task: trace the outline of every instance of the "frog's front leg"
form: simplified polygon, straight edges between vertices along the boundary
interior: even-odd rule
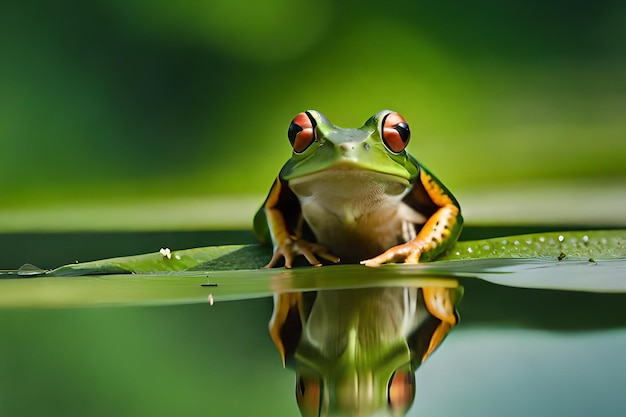
[[[456,288],[434,287],[422,287],[422,293],[424,302],[429,313],[441,321],[440,323],[432,334],[428,348],[422,357],[422,362],[441,344],[443,340],[452,328],[458,324],[459,317],[455,308],[463,294],[462,289]]]
[[[461,224],[459,207],[453,204],[446,204],[438,209],[427,221],[414,239],[406,243],[395,246],[386,251],[380,255],[370,259],[360,262],[367,266],[378,266],[385,263],[394,262],[402,262],[410,264],[417,264],[421,258],[426,256],[431,260],[448,248],[455,241],[459,234]]]
[[[302,326],[302,317],[305,317],[302,313],[302,293],[274,293],[274,308],[272,316],[269,323],[269,331],[271,338],[279,352],[284,366],[286,361],[286,356],[294,352],[288,352],[284,342],[282,331],[286,324],[295,319],[300,320],[300,326]]]
[[[284,266],[291,269],[295,257],[302,254],[312,266],[318,266],[322,265],[317,256],[335,263],[339,262],[339,258],[329,253],[326,247],[315,243],[309,242],[301,238],[302,231],[304,220],[301,214],[293,234],[289,232],[283,213],[277,207],[268,204],[265,208],[268,223],[274,246],[274,252],[271,259],[265,268],[272,268],[279,262],[281,258],[284,258]]]

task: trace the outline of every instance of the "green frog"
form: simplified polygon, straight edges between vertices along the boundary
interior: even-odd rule
[[[285,268],[291,268],[297,256],[303,255],[311,265],[321,266],[320,258],[331,262],[360,263],[371,267],[393,262],[413,264],[434,259],[457,240],[463,224],[459,203],[450,192],[437,178],[406,150],[411,136],[409,125],[401,115],[392,111],[384,110],[369,118],[361,128],[344,129],[334,126],[321,112],[310,110],[298,114],[292,121],[288,129],[288,137],[293,150],[292,156],[282,168],[263,205],[254,217],[254,231],[260,242],[274,245],[273,255],[266,267],[273,267],[284,261]]]

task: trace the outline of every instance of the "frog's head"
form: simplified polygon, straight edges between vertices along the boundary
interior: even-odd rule
[[[406,151],[410,138],[410,130],[408,124],[400,114],[389,110],[381,111],[367,120],[362,127],[345,129],[334,126],[321,112],[310,110],[298,114],[292,121],[288,130],[288,137],[293,149],[292,157],[282,170],[282,178],[289,180],[328,170],[339,169],[351,169],[371,171],[394,176],[410,181],[417,175]]]

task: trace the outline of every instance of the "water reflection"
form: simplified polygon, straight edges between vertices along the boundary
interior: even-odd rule
[[[274,294],[274,312],[270,322],[270,334],[285,364],[296,370],[296,399],[303,417],[344,415],[359,416],[402,416],[409,410],[415,395],[415,371],[438,346],[458,321],[456,307],[462,296],[463,290],[455,280],[438,280],[434,286],[348,289]]]

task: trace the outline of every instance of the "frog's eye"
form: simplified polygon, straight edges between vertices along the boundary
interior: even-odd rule
[[[288,137],[293,149],[295,153],[300,153],[306,150],[315,140],[315,132],[316,122],[309,112],[301,112],[292,121],[288,130]]]
[[[410,139],[410,132],[408,124],[402,116],[395,112],[391,112],[384,117],[381,124],[381,135],[384,143],[391,152],[398,153],[402,152],[408,144]]]
[[[303,417],[318,416],[320,415],[321,401],[322,399],[321,380],[316,377],[299,375],[297,380],[296,389],[296,397],[298,406]]]
[[[395,372],[390,379],[388,385],[388,403],[390,408],[395,414],[402,415],[408,410],[414,400],[415,392],[415,377],[413,372],[409,369],[407,370],[399,370]]]

